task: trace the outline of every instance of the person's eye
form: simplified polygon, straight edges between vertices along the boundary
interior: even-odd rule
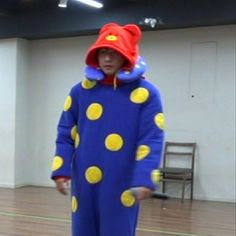
[[[111,52],[111,56],[114,57],[119,57],[119,53],[115,52]]]
[[[100,50],[99,53],[99,55],[105,55],[107,53],[106,50]]]

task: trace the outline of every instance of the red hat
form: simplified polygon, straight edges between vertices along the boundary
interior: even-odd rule
[[[86,60],[86,64],[90,66],[98,67],[97,54],[98,49],[106,47],[113,49],[117,51],[123,55],[127,60],[128,64],[125,66],[128,68],[133,68],[137,60],[139,53],[139,49],[138,44],[141,38],[142,33],[140,29],[137,25],[133,24],[129,24],[127,25],[121,26],[115,23],[108,23],[101,28],[98,39],[96,41],[87,52]]]

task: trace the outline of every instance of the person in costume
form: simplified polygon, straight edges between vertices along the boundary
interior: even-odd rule
[[[67,187],[71,184],[72,218],[72,236],[134,236],[138,218],[139,200],[147,199],[156,187],[153,177],[161,161],[164,138],[164,117],[161,97],[158,89],[144,78],[146,64],[139,54],[139,44],[141,37],[141,31],[137,25],[131,24],[122,26],[115,23],[108,23],[101,28],[98,38],[88,51],[86,56],[85,79],[74,86],[71,90],[65,102],[64,107],[58,126],[58,133],[56,141],[56,152],[53,161],[51,178],[55,181],[58,191],[67,195]],[[135,196],[131,190],[135,188]]]

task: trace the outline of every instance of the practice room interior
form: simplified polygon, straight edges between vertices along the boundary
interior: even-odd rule
[[[85,56],[88,48],[95,41],[100,27],[109,22],[116,22],[120,24],[134,23],[140,26],[143,32],[140,50],[148,65],[146,77],[160,89],[164,104],[166,141],[175,142],[196,142],[194,174],[194,185],[193,200],[203,201],[235,203],[235,111],[236,27],[235,2],[230,0],[222,1],[168,0],[164,1],[142,0],[99,1],[105,5],[100,9],[94,9],[80,4],[73,0],[68,0],[66,8],[58,8],[59,0],[44,1],[40,0],[15,0],[13,1],[1,1],[0,6],[0,144],[0,188],[15,189],[25,186],[46,187],[54,188],[54,182],[50,179],[52,159],[55,151],[56,126],[66,98],[72,86],[84,79]],[[181,188],[179,183],[168,183],[165,190],[171,198],[181,198]],[[190,189],[187,185],[185,198],[189,199]]]

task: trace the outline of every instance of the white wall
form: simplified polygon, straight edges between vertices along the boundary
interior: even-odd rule
[[[162,91],[167,119],[166,135],[168,140],[179,141],[196,141],[198,145],[196,164],[195,198],[202,199],[226,201],[235,201],[235,87],[235,25],[224,26],[149,32],[144,33],[141,50],[149,66],[147,77],[157,85]],[[26,162],[27,178],[26,182],[38,185],[53,185],[49,179],[51,163],[54,152],[54,142],[56,134],[56,125],[63,106],[64,100],[72,86],[83,78],[84,57],[87,50],[96,37],[92,36],[59,39],[37,40],[31,42],[29,53],[30,58],[28,76],[28,85],[24,79],[23,90],[27,92],[28,87],[28,107],[22,106],[23,110],[28,111],[27,122],[27,129],[23,129],[29,138],[28,148],[16,148],[21,151],[20,157],[26,151],[28,162]],[[20,144],[19,139],[21,130],[20,128],[16,141]],[[0,184],[5,183],[0,173]],[[22,68],[26,71],[28,61]],[[22,102],[26,100],[21,91]],[[0,141],[5,139],[0,133]],[[27,61],[27,52],[23,58]],[[21,90],[18,85],[17,93]],[[21,115],[22,121],[25,115]],[[176,190],[174,186],[171,191]],[[2,44],[0,40],[0,49]]]
[[[15,145],[15,185],[18,186],[26,184],[30,182],[29,175],[29,171],[32,167],[32,161],[29,155],[29,141],[31,138],[31,133],[35,131],[29,130],[28,127],[29,120],[31,119],[31,109],[29,105],[30,98],[29,95],[29,88],[30,56],[30,42],[26,40],[21,39],[17,39],[17,53],[16,60],[17,58],[16,73],[16,96],[15,127],[15,136],[16,140]]]
[[[0,186],[6,186],[13,187],[15,183],[15,161],[14,157],[15,153],[15,111],[16,89],[16,48],[17,48],[15,38],[10,40],[0,40],[0,148]]]
[[[235,26],[211,27],[181,30],[162,31],[158,33],[152,32],[145,34],[144,39],[143,50],[150,67],[148,77],[160,87],[163,94],[167,119],[167,139],[174,141],[196,141],[198,146],[196,164],[195,192],[194,197],[201,199],[228,200],[235,200],[235,64],[235,49],[236,31]],[[170,186],[170,191],[174,192],[177,190],[172,186]]]
[[[28,52],[29,48],[28,41],[21,39],[0,40],[0,118],[0,142],[1,146],[0,151],[0,186],[5,187],[13,187],[26,184],[28,183],[29,175],[27,170],[30,166],[30,160],[28,157],[28,147],[29,133],[27,127],[30,111],[28,105],[28,79],[29,69],[28,65],[30,56]]]

